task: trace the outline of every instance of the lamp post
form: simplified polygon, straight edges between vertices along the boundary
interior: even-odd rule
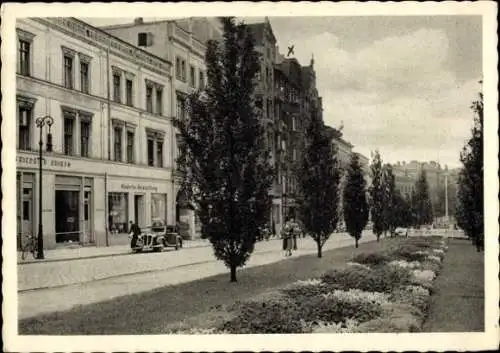
[[[43,135],[43,127],[48,125],[49,131],[47,138],[47,142],[46,144],[48,153],[52,151],[52,136],[50,131],[53,124],[55,120],[50,116],[44,116],[36,119],[35,122],[40,131],[39,140],[39,192],[38,225],[38,232],[37,245],[38,249],[37,254],[37,259],[44,259],[43,242],[42,210],[42,157]]]

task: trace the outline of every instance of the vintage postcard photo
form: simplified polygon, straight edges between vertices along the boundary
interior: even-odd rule
[[[497,5],[494,1],[450,2],[228,3],[126,3],[8,4],[2,6],[2,221],[4,351],[13,352],[48,351],[92,351],[329,350],[492,350],[499,344],[498,231],[498,140]]]

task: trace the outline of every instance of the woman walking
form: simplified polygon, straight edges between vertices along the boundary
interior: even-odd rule
[[[293,242],[293,221],[292,223],[289,219],[285,224],[283,228],[282,234],[283,238],[283,249],[285,252],[285,256],[291,256],[292,254]]]

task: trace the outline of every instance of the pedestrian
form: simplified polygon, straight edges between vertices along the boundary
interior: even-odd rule
[[[130,225],[129,229],[131,238],[132,236],[131,244],[131,248],[133,249],[136,247],[138,238],[141,233],[140,227],[138,226],[137,222],[133,223],[134,222],[130,221]]]
[[[285,252],[285,256],[291,256],[292,254],[293,242],[293,225],[292,223],[289,219],[285,224],[282,231],[283,241],[283,249]]]

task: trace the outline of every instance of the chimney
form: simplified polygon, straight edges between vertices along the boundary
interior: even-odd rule
[[[144,23],[144,22],[142,17],[139,17],[134,19],[134,24],[136,25],[140,25]]]

